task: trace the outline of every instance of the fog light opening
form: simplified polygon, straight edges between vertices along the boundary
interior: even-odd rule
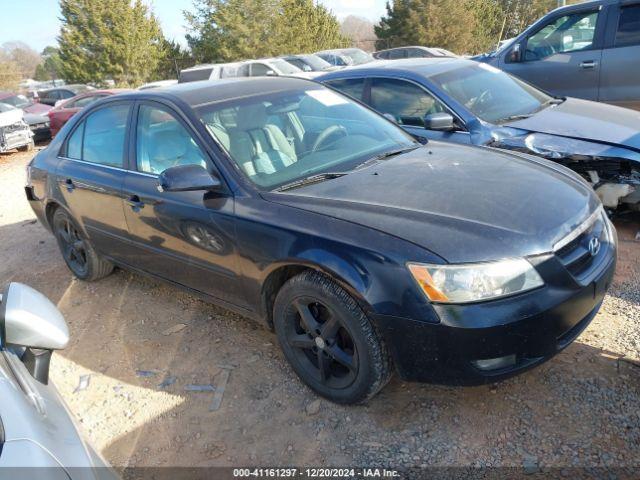
[[[484,371],[490,371],[497,370],[513,366],[515,366],[516,362],[516,357],[515,353],[510,355],[490,359],[476,360],[470,362],[478,369]]]

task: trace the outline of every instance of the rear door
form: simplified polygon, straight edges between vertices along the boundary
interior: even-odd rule
[[[123,101],[106,105],[89,113],[69,134],[61,150],[56,176],[62,200],[74,218],[79,222],[97,250],[116,259],[122,259],[126,254],[128,233],[124,215],[122,189],[125,176],[124,166],[126,159],[127,126],[130,120],[131,103]]]
[[[522,52],[521,61],[500,65],[504,70],[556,95],[576,97],[593,100],[597,100],[602,51],[602,44],[606,19],[606,9],[591,8],[553,16],[540,28],[523,40],[520,47]]]
[[[602,67],[600,77],[599,100],[621,106],[640,110],[640,1],[625,1],[619,6],[611,6],[607,30],[606,47],[603,51],[602,58]]]
[[[140,102],[136,108],[130,147],[130,170],[124,183],[126,219],[133,245],[129,263],[138,268],[236,305],[246,304],[239,288],[235,240],[234,201],[233,195],[199,191],[183,192],[159,192],[158,187],[158,175],[168,167],[198,163],[212,172],[216,170],[202,141],[180,114],[168,106],[154,102]]]

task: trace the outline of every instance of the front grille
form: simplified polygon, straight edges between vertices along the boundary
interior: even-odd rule
[[[596,214],[589,218],[585,224],[581,225],[578,230],[568,236],[572,238],[554,251],[556,255],[564,266],[576,279],[580,280],[589,274],[600,262],[606,253],[609,241],[607,222],[606,218],[600,209]],[[599,244],[598,251],[594,253],[590,246],[595,238]]]

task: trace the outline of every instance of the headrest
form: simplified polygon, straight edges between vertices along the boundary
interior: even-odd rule
[[[237,118],[237,128],[246,131],[265,127],[267,120],[267,114],[265,105],[261,103],[243,106],[238,109]]]

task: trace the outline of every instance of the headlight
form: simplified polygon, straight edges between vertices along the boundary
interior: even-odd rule
[[[411,273],[425,294],[432,302],[443,303],[465,303],[481,301],[503,297],[537,288],[544,285],[542,278],[527,260],[519,258],[483,263],[451,265],[436,265],[411,263],[407,265]]]

